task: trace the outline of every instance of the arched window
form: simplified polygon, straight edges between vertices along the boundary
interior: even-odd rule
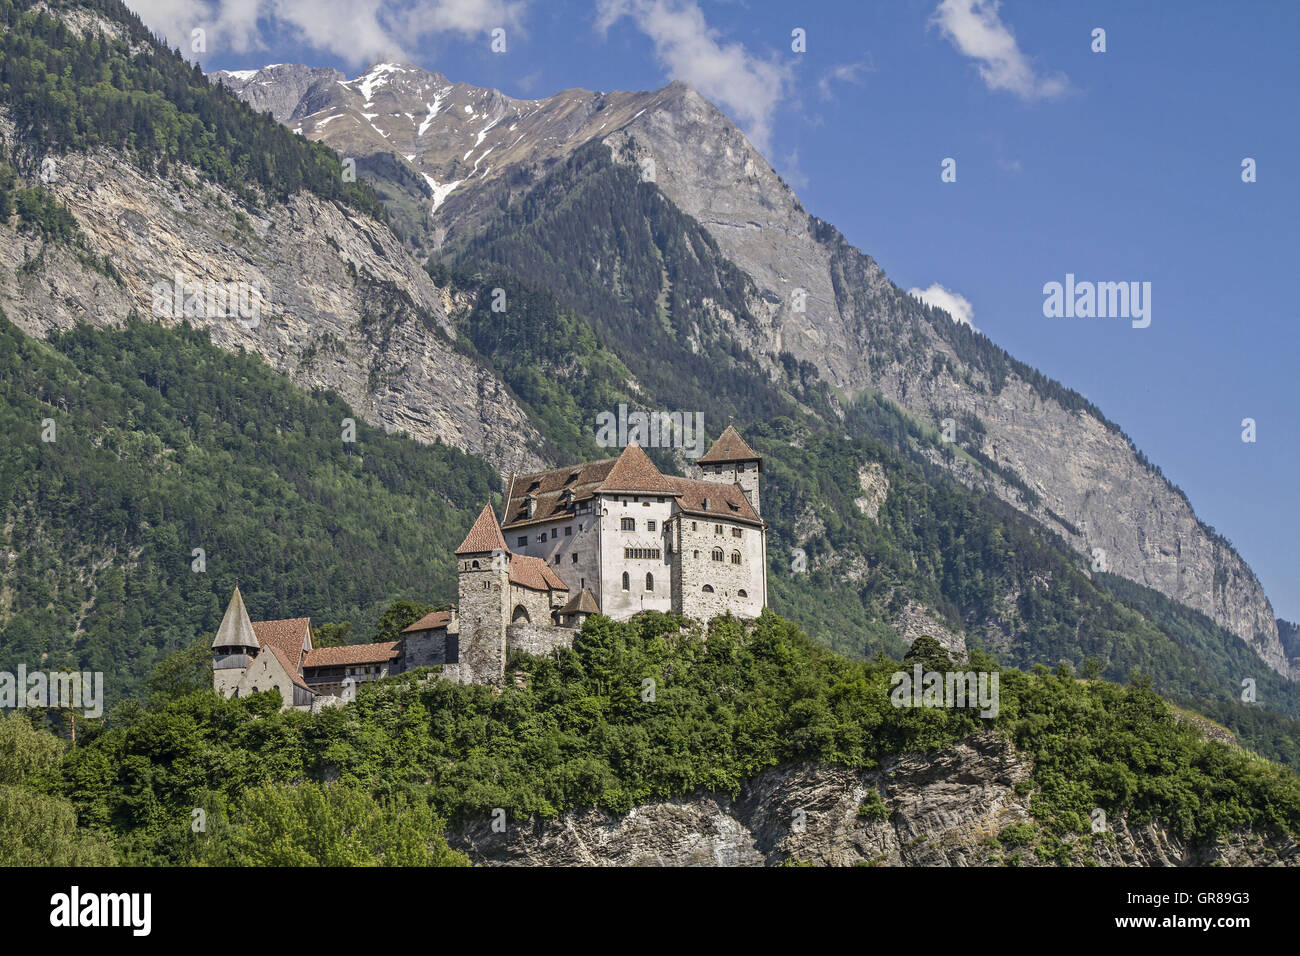
[[[645,591],[654,591],[654,581],[653,574],[647,572],[645,579]]]
[[[738,592],[738,597],[745,599],[748,597],[746,589],[740,589]]]
[[[714,593],[714,588],[710,584],[705,584],[702,589],[703,593]]]
[[[722,562],[724,559],[724,551],[720,548],[715,548],[712,552],[712,560],[716,562]]]
[[[475,560],[471,562],[471,567],[476,570],[480,568],[479,561]]]
[[[623,572],[622,577],[622,589],[626,591],[630,589],[630,577],[628,572]]]
[[[517,605],[512,614],[511,623],[530,623],[530,617],[526,608],[521,604]]]
[[[738,566],[741,562],[741,555],[739,551],[733,551],[731,555],[731,563]]]

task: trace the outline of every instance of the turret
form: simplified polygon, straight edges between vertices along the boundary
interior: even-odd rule
[[[229,697],[252,661],[256,658],[262,647],[253,628],[237,585],[232,596],[211,646],[213,658],[214,689],[223,696]]]
[[[761,514],[759,488],[762,458],[752,450],[734,427],[729,425],[709,450],[698,460],[702,480],[724,484],[738,484],[755,512]]]

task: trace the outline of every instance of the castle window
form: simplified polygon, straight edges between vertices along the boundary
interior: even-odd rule
[[[517,546],[522,547],[526,546],[527,542],[527,536],[521,536],[517,538]]]
[[[691,527],[692,531],[696,531],[697,529],[697,522],[693,521],[692,520]]]
[[[645,591],[654,591],[654,581],[653,574],[647,572],[645,579]]]
[[[626,531],[635,531],[635,519],[626,517],[621,519],[621,530]]]
[[[622,575],[622,589],[626,591],[630,590],[630,577],[628,572],[624,572]]]
[[[741,562],[741,555],[739,551],[733,551],[731,555],[731,563],[734,565],[739,565]]]
[[[715,535],[723,535],[723,526],[720,524],[715,524]]]
[[[745,599],[748,597],[746,589],[740,589],[738,592],[738,597]]]
[[[715,548],[712,552],[712,560],[716,562],[722,562],[724,559],[724,551],[720,548]]]
[[[702,589],[702,593],[714,593],[714,588],[710,584],[705,584]]]
[[[697,550],[693,550],[693,558],[698,559],[701,553]]]
[[[471,562],[471,567],[476,570],[480,568],[479,561],[475,560]]]
[[[576,553],[572,553],[572,563],[576,564],[579,560],[579,555]]]
[[[564,535],[567,537],[572,535],[572,526],[566,526],[564,529]]]
[[[743,534],[742,529],[738,528],[732,528],[732,536],[737,538],[741,538]]]
[[[649,519],[647,522],[647,530],[653,532],[657,530],[657,522],[653,519]]]
[[[557,537],[558,533],[558,529],[553,528],[550,533],[550,537],[553,541]],[[545,533],[543,531],[543,536]]]

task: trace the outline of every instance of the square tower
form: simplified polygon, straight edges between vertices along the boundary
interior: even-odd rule
[[[506,630],[509,612],[511,555],[491,507],[486,505],[457,551],[460,679],[465,683],[493,683],[503,678],[506,659]]]

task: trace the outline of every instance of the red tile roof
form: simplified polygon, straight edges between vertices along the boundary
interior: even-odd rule
[[[598,490],[604,493],[630,493],[671,495],[673,490],[670,484],[641,448],[634,443],[628,445]]]
[[[291,669],[296,673],[303,654],[304,646],[310,627],[310,618],[302,618],[252,622],[252,627],[262,647],[272,646],[280,649],[292,664]]]
[[[498,550],[503,551],[508,550],[495,516],[490,506],[484,506],[463,542],[456,550],[456,554],[484,553]]]
[[[685,512],[762,525],[763,521],[753,508],[738,485],[703,481],[670,476],[666,477],[677,495],[679,508]],[[707,499],[708,507],[704,507]]]
[[[304,668],[332,667],[352,665],[385,663],[397,655],[398,641],[379,643],[318,648],[309,653],[304,663]]]
[[[611,458],[587,463],[517,476],[511,479],[503,524],[508,528],[565,517],[571,514],[570,503],[589,499],[601,485],[617,463],[617,459]],[[536,500],[533,518],[528,518],[527,503],[530,495]]]
[[[569,591],[568,587],[558,575],[542,558],[515,554],[511,557],[510,582],[532,590],[543,591],[552,590]]]
[[[761,461],[761,457],[754,452],[743,439],[735,428],[729,425],[722,433],[705,455],[697,460],[701,463],[725,463],[743,461]]]
[[[403,630],[403,633],[410,633],[428,630],[434,630],[447,627],[450,623],[451,611],[447,610],[433,611],[421,618]]]

